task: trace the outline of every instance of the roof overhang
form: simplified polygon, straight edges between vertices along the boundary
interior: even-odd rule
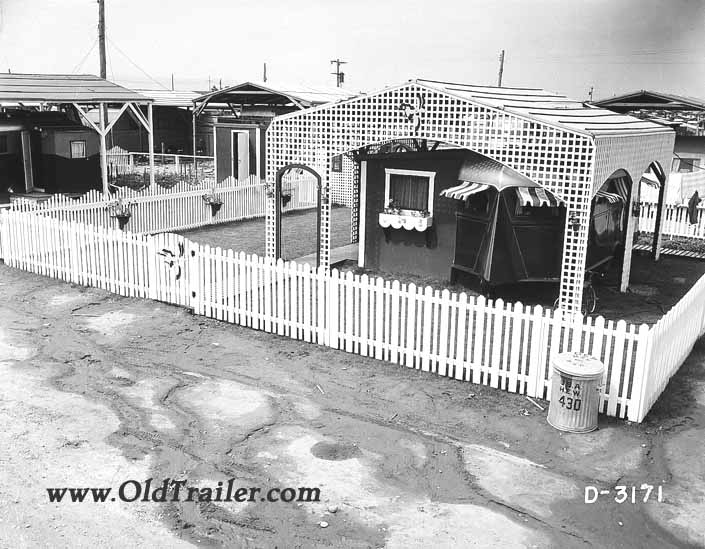
[[[135,103],[142,104],[152,103],[153,100],[134,91],[93,75],[32,74],[4,74],[0,75],[0,104],[32,103],[57,104],[96,104],[100,103],[115,104]]]
[[[623,110],[643,109],[672,110],[678,111],[685,110],[694,110],[705,111],[705,101],[687,97],[646,90],[639,90],[641,91],[621,95],[606,99],[594,102],[594,105],[608,109]]]

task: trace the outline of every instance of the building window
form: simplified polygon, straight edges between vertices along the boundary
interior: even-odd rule
[[[79,140],[70,142],[71,152],[71,159],[77,159],[86,158],[86,140]]]
[[[342,166],[343,160],[342,155],[337,155],[339,156],[335,156],[332,158],[331,171],[334,172],[342,172]]]
[[[697,170],[700,165],[700,158],[676,158],[674,160],[673,171],[680,173],[689,173]]]
[[[386,169],[385,192],[385,202],[384,207],[403,211],[424,211],[430,214],[433,210],[433,204],[435,172],[390,169]]]
[[[6,135],[0,135],[0,154],[5,154],[9,152],[8,141],[8,136]]]

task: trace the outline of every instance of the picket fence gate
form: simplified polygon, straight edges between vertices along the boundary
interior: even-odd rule
[[[174,234],[145,235],[79,223],[30,212],[0,211],[0,252],[5,262],[13,267],[131,297],[148,298],[191,308],[196,314],[393,363],[428,372],[538,398],[550,399],[551,358],[559,352],[578,351],[594,355],[606,365],[599,410],[607,415],[641,421],[705,329],[705,279],[701,279],[675,308],[653,327],[608,321],[601,317],[563,318],[561,311],[442,291],[337,270],[313,269],[307,264],[286,263],[200,244]]]

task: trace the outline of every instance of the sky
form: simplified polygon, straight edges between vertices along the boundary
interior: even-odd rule
[[[505,50],[503,86],[543,88],[564,93],[576,99],[587,99],[591,86],[595,100],[642,88],[705,98],[705,0],[297,0],[106,0],[108,79],[128,86],[149,88],[170,87],[172,73],[176,89],[207,90],[208,83],[230,85],[249,80],[261,81],[265,61],[270,83],[301,83],[316,86],[335,86],[331,59],[342,58],[347,90],[371,92],[415,77],[496,86],[500,51]],[[98,73],[97,20],[98,6],[96,0],[0,0],[0,71],[39,73]]]

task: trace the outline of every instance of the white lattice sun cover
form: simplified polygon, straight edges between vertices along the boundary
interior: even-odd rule
[[[620,168],[637,182],[653,160],[667,166],[673,147],[673,133],[643,121],[637,125],[628,117],[592,108],[550,92],[512,88],[492,88],[414,80],[401,85],[341,102],[324,105],[275,118],[267,131],[267,180],[273,184],[277,169],[292,163],[306,164],[320,173],[323,181],[323,198],[321,212],[321,265],[329,265],[331,187],[336,183],[336,198],[345,194],[337,182],[353,178],[335,176],[331,171],[331,157],[370,145],[401,139],[415,138],[441,142],[475,151],[514,169],[549,190],[565,202],[568,210],[560,288],[560,306],[569,311],[579,311],[582,295],[591,198],[603,181]],[[266,238],[268,256],[274,256],[276,232],[275,198],[268,201]],[[611,125],[607,130],[598,125],[610,121]],[[578,222],[579,230],[571,229]]]

